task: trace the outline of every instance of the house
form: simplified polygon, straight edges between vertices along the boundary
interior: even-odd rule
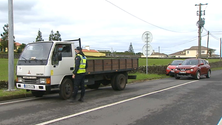
[[[147,57],[151,57],[163,58],[168,57],[168,55],[163,53],[153,51],[151,55]],[[146,57],[145,55],[141,55],[141,57]]]
[[[99,51],[95,50],[91,50],[89,46],[85,46],[85,49],[82,49],[83,52],[86,56],[91,57],[104,57],[107,55],[104,53],[100,53]]]
[[[19,46],[23,44],[17,43],[19,42],[14,42],[15,46],[14,51],[18,50]],[[0,37],[0,53],[3,49],[1,45],[1,43],[2,39]],[[8,50],[7,46],[5,52],[9,51]]]
[[[156,57],[163,58],[168,57],[168,55],[163,53],[158,52],[154,52],[153,50],[153,53],[148,57]]]
[[[198,46],[194,46],[190,47],[189,49],[187,49],[180,51],[170,54],[169,53],[169,57],[183,57],[187,58],[196,57],[198,56]],[[209,58],[210,56],[212,57],[216,57],[219,56],[214,53],[215,49],[209,48],[207,50],[207,47],[201,46],[201,56],[203,57],[207,57],[207,51],[208,53]],[[211,55],[209,54],[210,52],[211,54]]]

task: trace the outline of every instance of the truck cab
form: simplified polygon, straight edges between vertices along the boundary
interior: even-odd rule
[[[61,86],[60,86],[63,81],[64,83],[63,79],[67,81],[66,77],[71,77],[75,62],[74,63],[75,52],[73,48],[74,48],[74,42],[49,41],[45,42],[46,41],[42,42],[37,42],[31,43],[26,46],[19,59],[17,63],[17,80],[16,87],[20,89],[24,89],[32,91],[33,95],[38,97],[43,96],[44,93],[47,92],[59,90]],[[72,82],[70,78],[68,81],[70,84],[66,85],[69,90],[64,96],[64,92],[61,98],[66,98],[70,96],[72,91]]]

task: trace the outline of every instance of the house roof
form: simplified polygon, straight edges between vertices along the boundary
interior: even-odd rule
[[[168,55],[185,55],[184,51],[178,51],[180,52],[176,52]]]
[[[98,51],[94,50],[82,49],[82,52],[89,52],[100,53]]]
[[[193,46],[188,49],[184,49],[183,51],[179,51],[168,55],[185,55],[185,51],[190,50],[198,50],[198,46]],[[207,50],[207,48],[208,47],[202,46],[201,45],[201,50]],[[213,48],[208,48],[208,49],[212,49]],[[215,50],[214,48],[213,50]]]
[[[198,50],[198,46],[193,46],[188,49],[184,49],[187,50]],[[208,47],[202,46],[201,45],[201,50],[207,50],[207,48]],[[208,49],[212,49],[213,48],[208,48]],[[213,50],[214,50],[215,49],[213,49]]]
[[[154,52],[150,55],[167,55],[167,54],[156,52]]]
[[[20,46],[21,44],[17,42],[15,42],[16,47],[17,46]]]

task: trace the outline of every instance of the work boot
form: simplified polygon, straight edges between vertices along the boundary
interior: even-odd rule
[[[83,98],[81,98],[77,101],[81,102],[84,102]]]

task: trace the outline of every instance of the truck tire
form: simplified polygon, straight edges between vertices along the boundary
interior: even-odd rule
[[[43,96],[45,92],[43,91],[37,91],[33,90],[31,91],[33,96],[38,97],[42,97]]]
[[[73,88],[72,80],[68,78],[65,78],[62,82],[61,86],[60,84],[60,89],[59,94],[61,98],[65,100],[70,98],[72,96]]]
[[[116,84],[116,76],[118,75],[114,75],[113,77],[112,75],[111,84],[113,90],[118,90]]]
[[[100,87],[100,83],[99,82],[95,82],[95,83],[91,85],[87,85],[88,88],[91,89],[98,89]]]
[[[116,77],[116,78],[115,82],[116,80],[115,85],[117,89],[117,90],[121,90],[125,89],[126,83],[127,83],[126,80],[127,82],[126,77],[124,74],[118,74]]]

